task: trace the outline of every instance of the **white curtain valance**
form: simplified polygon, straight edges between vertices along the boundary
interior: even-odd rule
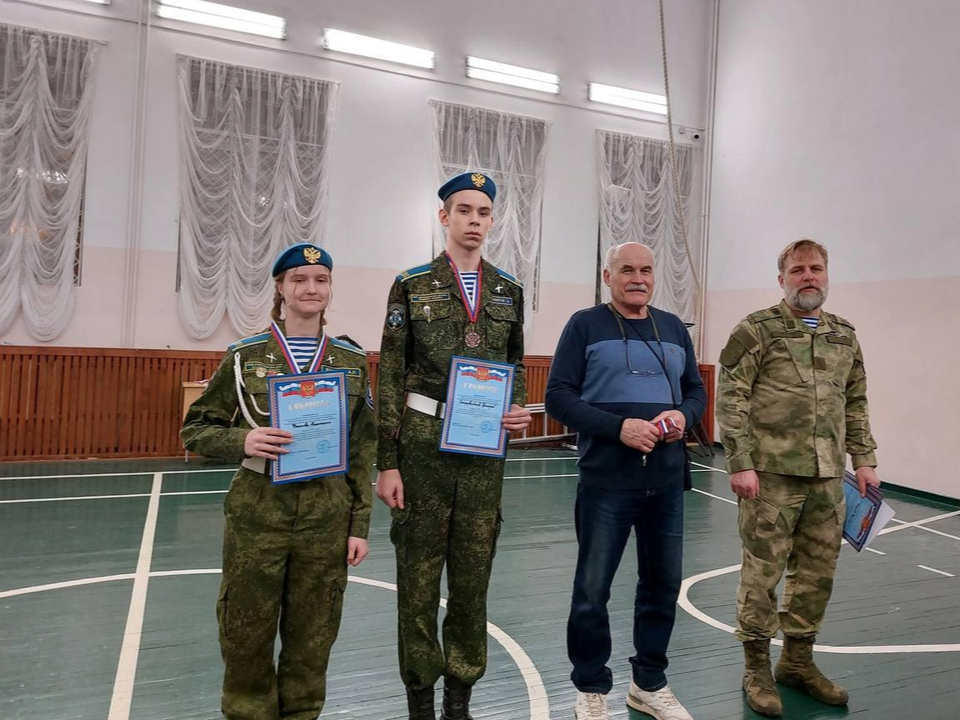
[[[181,210],[179,307],[182,320],[192,336],[200,340],[212,334],[226,313],[237,332],[247,334],[262,328],[268,316],[274,289],[269,268],[282,247],[301,242],[321,243],[329,176],[329,156],[335,125],[338,85],[332,82],[181,56],[178,63],[180,102]]]
[[[600,182],[600,216],[598,286],[599,301],[609,301],[609,291],[602,280],[602,263],[608,248],[626,242],[639,242],[650,246],[654,251],[656,278],[652,304],[677,315],[686,322],[698,323],[702,320],[697,316],[697,274],[692,267],[683,242],[680,224],[682,211],[686,220],[694,263],[700,258],[700,221],[690,209],[696,207],[702,163],[702,152],[699,147],[676,145],[677,165],[682,206],[678,208],[672,183],[669,142],[598,129],[598,167]]]
[[[71,318],[75,296],[75,264],[78,258],[91,109],[99,46],[99,42],[10,25],[0,25],[0,332],[7,330],[22,310],[28,333],[39,341],[51,341],[63,332]]]
[[[538,294],[545,151],[551,124],[541,119],[521,116],[480,108],[431,100],[430,105],[433,117],[436,188],[452,175],[474,169],[491,176],[497,185],[497,196],[494,208],[494,224],[485,242],[484,257],[495,265],[517,277],[525,284],[526,326],[530,325]],[[434,227],[434,253],[440,253],[446,245],[445,229],[437,222]]]

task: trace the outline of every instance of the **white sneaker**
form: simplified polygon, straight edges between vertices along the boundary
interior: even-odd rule
[[[598,693],[590,693],[578,692],[575,710],[575,720],[609,720],[606,697],[606,695]]]
[[[678,700],[668,686],[654,692],[643,691],[635,683],[631,682],[626,702],[629,707],[649,715],[659,720],[694,720]]]

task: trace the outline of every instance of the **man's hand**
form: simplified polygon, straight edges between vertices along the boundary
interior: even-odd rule
[[[682,412],[678,410],[668,410],[661,413],[650,422],[655,425],[662,420],[666,420],[668,433],[660,439],[668,443],[674,442],[683,438],[686,424],[686,419]]]
[[[755,470],[752,469],[730,474],[731,489],[740,499],[752,499],[759,496],[759,479]]]
[[[246,435],[244,442],[244,454],[249,457],[260,457],[275,461],[280,455],[290,452],[282,446],[293,442],[293,436],[290,432],[270,427],[260,427],[252,430]]]
[[[880,481],[876,473],[875,468],[871,467],[861,467],[856,470],[855,473],[861,497],[866,497],[867,486],[880,487]]]
[[[349,536],[347,550],[347,563],[354,567],[358,566],[367,556],[369,552],[369,546],[367,540]]]
[[[529,410],[516,404],[512,404],[510,411],[503,414],[502,422],[502,426],[510,432],[523,431],[529,426],[532,420],[532,416]]]
[[[401,475],[398,469],[379,471],[376,486],[376,494],[388,507],[404,509],[404,489]]]
[[[659,430],[656,426],[649,422],[641,419],[629,418],[623,424],[620,435],[621,442],[630,447],[641,451],[647,453],[651,452],[660,438]]]

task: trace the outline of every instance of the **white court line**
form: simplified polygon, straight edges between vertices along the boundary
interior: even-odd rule
[[[106,473],[76,474],[38,475],[16,476],[0,476],[0,481],[9,480],[52,479],[67,478],[89,478],[124,477],[152,476],[154,472],[144,471],[132,471],[130,472]],[[224,469],[168,470],[162,471],[166,475],[201,473],[234,473],[237,468],[222,468]],[[508,458],[506,462],[566,461],[577,461],[576,455],[568,458]]]
[[[131,580],[136,576],[132,573],[81,579],[15,589],[0,592],[0,599],[54,590],[63,589],[123,580]]]
[[[541,677],[533,662],[520,645],[498,626],[488,622],[487,631],[507,652],[519,670],[526,685],[529,702],[530,720],[550,720],[548,696]],[[138,579],[140,569],[138,565],[138,573],[90,578],[16,589],[11,591],[0,592],[0,599],[58,589],[62,589],[129,579]],[[147,572],[147,577],[164,577],[210,575],[219,575],[222,571],[218,568]],[[349,575],[348,581],[389,590],[396,592],[397,588],[395,584]],[[120,715],[114,715],[114,707],[112,703],[108,720],[114,720]],[[122,717],[129,717],[129,698],[127,700],[127,714]],[[441,598],[440,603],[442,607],[446,607],[446,600]],[[138,632],[137,639],[138,645],[140,637]],[[125,636],[124,649],[127,644]]]
[[[226,488],[221,490],[190,491],[173,491],[161,493],[161,496],[167,497],[168,496],[206,495],[217,494],[226,494],[228,490]]]
[[[716,499],[729,504],[735,505],[739,504],[736,501],[716,495],[710,493],[696,488],[692,488],[693,492],[694,492]]]
[[[960,643],[950,644],[868,646],[843,646],[815,645],[814,650],[836,654],[882,654],[960,652]],[[685,579],[682,584],[677,604],[693,617],[710,626],[731,634],[736,631],[733,627],[714,618],[696,607],[689,598],[689,591],[696,583],[738,571],[742,566],[738,564],[699,574]],[[923,525],[960,514],[960,510],[912,522],[898,521],[901,525],[886,528],[878,534],[886,534],[912,527],[928,531]],[[735,504],[730,500],[695,489],[695,491],[722,501]],[[923,565],[919,567],[950,577],[955,576]],[[773,639],[773,644],[782,646],[782,640]],[[887,554],[879,551],[872,551],[882,555]]]
[[[881,551],[880,551],[870,547],[863,548],[869,552],[880,555],[885,555],[888,553]]]
[[[19,504],[45,502],[53,502],[69,500],[97,500],[127,498],[142,498],[151,497],[150,493],[133,493],[129,494],[100,495],[82,496],[69,496],[38,498],[29,498],[0,500],[0,505],[7,504]]]
[[[917,526],[917,529],[951,539],[955,540],[960,541],[960,536],[950,534],[931,528],[924,526]]]
[[[953,574],[933,568],[928,566],[922,565],[918,565],[917,567],[951,578],[956,577]]]
[[[155,536],[163,477],[163,473],[154,473],[153,483],[146,515],[140,551],[131,595],[131,599],[108,716],[108,720],[128,720],[133,696],[142,632]]]
[[[487,632],[503,647],[513,660],[519,669],[527,687],[530,715],[530,720],[549,720],[549,704],[547,694],[542,679],[533,662],[519,644],[500,628],[487,621]],[[347,580],[359,583],[391,590],[397,592],[397,587],[393,584],[359,577],[351,576]],[[446,609],[447,603],[446,599],[441,598],[440,605]]]
[[[555,457],[533,458],[507,458],[505,462],[535,462],[558,461],[577,461],[579,456],[573,455],[568,457]]]
[[[894,518],[893,521],[900,524],[895,526],[885,528],[878,534],[883,535],[904,530],[912,527],[923,530],[928,530],[932,531],[932,529],[924,527],[926,524],[953,517],[960,515],[960,510],[927,518],[913,522],[907,522]],[[937,532],[937,534],[946,534]],[[960,538],[953,538],[959,540]]]
[[[84,474],[31,475],[27,476],[0,476],[0,481],[7,480],[55,479],[68,478],[88,478],[152,476],[156,473],[145,471],[139,471],[135,472],[104,473]],[[204,473],[217,473],[236,472],[236,468],[224,468],[222,469],[178,470],[165,470],[161,472],[166,475]]]
[[[960,511],[954,511],[919,521],[914,523],[910,523],[894,518],[893,522],[901,524],[896,527],[886,528],[878,534],[884,534],[905,529],[912,527],[928,532],[952,539],[960,541],[960,536],[953,535],[931,528],[925,527],[925,524],[960,515]],[[691,464],[706,469],[721,473],[728,474],[726,470],[715,468],[691,461]],[[695,489],[694,487],[694,491],[733,504],[737,502]],[[869,548],[865,548],[872,552],[882,555],[886,553]]]
[[[510,476],[506,476],[502,479],[506,480],[527,479],[556,478],[561,478],[578,477],[579,473],[574,473],[572,474],[541,475]]]
[[[835,654],[876,654],[923,653],[960,652],[960,643],[947,644],[866,646],[847,646],[815,645],[814,650]],[[689,591],[696,583],[738,571],[742,565],[738,564],[695,575],[684,580],[681,587],[678,603],[687,613],[704,623],[719,630],[732,634],[735,629],[700,610],[689,600]],[[782,640],[774,639],[772,644],[782,646]]]
[[[39,502],[52,502],[82,500],[100,500],[124,498],[141,498],[152,497],[152,494],[142,493],[131,493],[125,494],[78,496],[67,496],[40,498],[28,498],[5,500],[0,500],[0,504],[23,504]],[[222,494],[226,493],[227,489],[220,490],[188,491],[172,491],[160,493],[160,497]],[[579,477],[577,473],[572,474],[542,475],[508,476],[504,477],[505,480],[555,478]],[[168,474],[164,471],[161,475]]]

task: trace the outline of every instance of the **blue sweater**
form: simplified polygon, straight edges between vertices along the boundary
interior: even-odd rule
[[[649,307],[656,321],[663,352],[661,356],[650,319],[623,321],[632,370],[641,374],[629,374],[623,340],[614,315],[606,304],[576,312],[568,322],[558,343],[547,385],[545,404],[549,414],[578,433],[580,479],[582,484],[617,489],[660,487],[683,479],[684,450],[681,442],[658,443],[643,464],[643,453],[622,443],[619,438],[623,420],[630,418],[651,420],[665,410],[678,409],[684,414],[688,430],[700,421],[706,406],[706,396],[689,333],[678,316]],[[667,376],[657,356],[665,357]]]

